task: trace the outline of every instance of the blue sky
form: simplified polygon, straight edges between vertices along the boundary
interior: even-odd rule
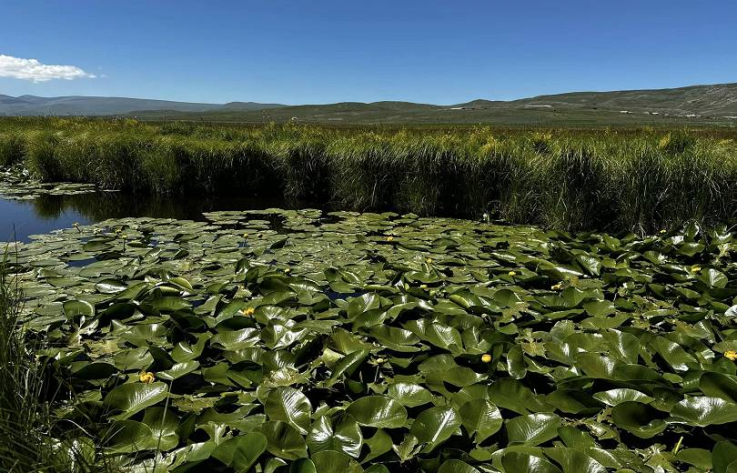
[[[479,98],[506,99],[567,91],[673,87],[707,83],[737,82],[737,3],[729,0],[634,0],[602,1],[380,0],[360,1],[306,0],[210,1],[168,0],[115,2],[95,0],[0,0],[0,52],[13,67],[29,66],[20,60],[35,59],[43,65],[66,65],[77,69],[40,69],[53,76],[56,72],[77,78],[36,81],[0,69],[0,83],[0,95],[114,95],[204,102],[251,101],[295,104],[352,101],[401,100],[448,104]]]

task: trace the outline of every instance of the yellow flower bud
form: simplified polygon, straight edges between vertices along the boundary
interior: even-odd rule
[[[517,275],[518,274],[514,271],[511,271],[507,274],[512,277],[513,277]]]
[[[154,374],[155,373],[142,371],[143,372],[139,373],[139,378],[140,382],[146,384],[150,384],[154,382],[155,378]]]
[[[482,355],[481,360],[484,363],[488,363],[492,361],[492,357],[489,353]]]
[[[729,350],[724,353],[724,356],[730,360],[734,361],[737,360],[737,351],[731,350]]]
[[[391,236],[387,236],[386,239],[387,242],[392,242],[394,239],[394,237],[390,235]]]
[[[247,307],[243,312],[244,315],[247,316],[253,316],[255,312],[255,308],[251,307]]]
[[[700,266],[696,265],[695,265],[691,267],[691,272],[696,273],[700,272],[703,269]]]

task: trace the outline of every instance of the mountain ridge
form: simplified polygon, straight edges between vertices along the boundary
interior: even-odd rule
[[[506,101],[479,98],[468,102],[450,105],[439,105],[400,101],[356,102],[342,102],[327,104],[286,105],[273,103],[237,102],[219,104],[116,97],[74,96],[57,97],[19,96],[0,95],[0,115],[23,116],[51,115],[60,116],[133,116],[144,119],[166,119],[257,122],[294,120],[310,122],[379,123],[453,123],[540,122],[561,120],[618,122],[634,120],[624,115],[632,115],[640,121],[654,117],[682,120],[688,119],[737,120],[737,83],[729,83],[671,88],[610,91],[582,91],[542,95]]]

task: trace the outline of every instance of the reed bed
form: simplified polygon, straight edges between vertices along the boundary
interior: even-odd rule
[[[530,223],[572,230],[590,229],[652,231],[694,218],[707,223],[724,222],[737,217],[737,142],[729,131],[699,130],[499,130],[486,127],[438,128],[327,127],[296,125],[233,126],[183,123],[142,123],[131,120],[48,119],[8,119],[0,121],[0,166],[22,164],[43,181],[89,182],[105,189],[173,195],[202,194],[282,196],[290,200],[364,211],[388,209],[421,214],[478,217],[485,213],[514,223]]]

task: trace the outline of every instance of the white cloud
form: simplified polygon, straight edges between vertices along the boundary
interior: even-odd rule
[[[56,79],[72,80],[83,78],[96,78],[96,75],[88,73],[82,69],[75,66],[67,65],[51,65],[43,64],[35,59],[27,59],[14,57],[0,54],[0,77],[7,77],[38,82],[43,82]]]

